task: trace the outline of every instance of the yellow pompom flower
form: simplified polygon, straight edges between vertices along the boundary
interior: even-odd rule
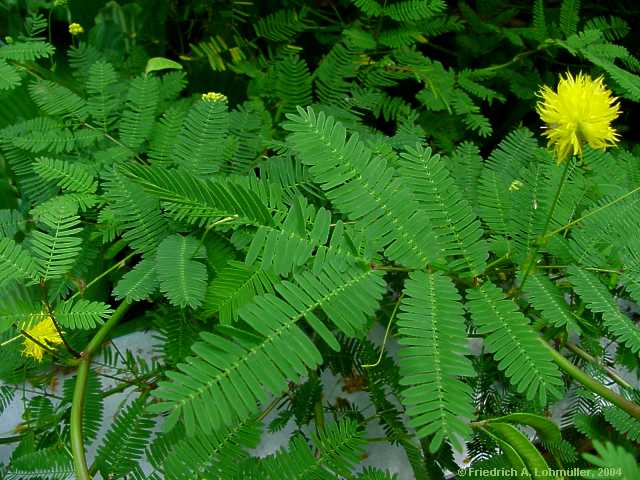
[[[78,23],[71,23],[69,26],[69,33],[73,36],[75,36],[84,33],[84,30],[82,26]]]
[[[553,146],[558,164],[566,160],[569,155],[581,155],[585,144],[595,149],[604,149],[614,145],[619,139],[619,135],[610,124],[620,115],[620,106],[610,90],[605,87],[602,76],[594,80],[590,76],[580,73],[576,77],[568,72],[565,77],[560,79],[556,91],[544,85],[538,94],[541,99],[538,103],[536,109],[542,120],[546,125],[544,133],[548,140],[549,147]]]
[[[204,93],[201,97],[203,101],[208,102],[222,102],[226,103],[228,98],[224,95],[216,92],[209,92],[208,93]]]
[[[50,347],[64,343],[55,325],[51,316],[47,316],[44,320],[42,320],[31,327],[24,330],[28,335],[39,342],[39,344],[28,338],[25,335],[23,354],[39,361],[41,361],[46,350],[40,345],[41,344]]]

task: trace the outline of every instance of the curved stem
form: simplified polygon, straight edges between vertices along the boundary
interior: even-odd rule
[[[630,415],[637,419],[640,419],[640,405],[630,401],[598,382],[574,365],[545,341],[541,337],[540,340],[546,348],[557,365],[574,379],[593,392],[597,394],[623,410]]]
[[[83,412],[90,361],[90,356],[81,361],[77,371],[76,382],[73,395],[71,413],[70,432],[71,448],[75,473],[78,480],[89,480],[91,477],[86,461],[82,431],[83,427]]]
[[[130,302],[124,300],[118,307],[107,322],[105,322],[87,345],[82,353],[82,357],[78,361],[78,367],[72,402],[70,431],[71,439],[71,448],[75,473],[78,480],[89,480],[92,478],[86,460],[83,438],[83,414],[87,383],[91,360],[91,355],[97,351],[107,337],[112,328],[118,323],[131,306]]]
[[[403,292],[399,297],[396,303],[393,311],[386,328],[385,333],[381,347],[379,356],[376,362],[372,364],[362,364],[361,367],[364,368],[372,368],[377,367],[380,363],[383,357],[390,330],[391,327],[395,319],[396,314],[400,304],[404,296]]]

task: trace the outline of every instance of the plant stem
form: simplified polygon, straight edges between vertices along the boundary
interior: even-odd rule
[[[557,229],[543,236],[543,238],[550,237],[564,230],[569,228],[574,225],[607,208],[619,202],[640,191],[640,187],[636,187],[636,188],[630,191],[614,200],[603,205],[595,209],[573,221],[572,221]]]
[[[391,327],[395,319],[396,314],[400,304],[404,296],[403,292],[399,297],[396,303],[386,328],[385,333],[381,347],[379,356],[376,362],[372,364],[362,364],[361,367],[364,368],[372,368],[377,367],[380,363],[383,357],[386,345]]]
[[[595,380],[573,364],[541,338],[539,339],[544,346],[545,346],[554,361],[557,365],[574,379],[593,392],[597,394],[623,410],[630,415],[637,419],[640,419],[640,405],[630,401]]]
[[[633,389],[633,387],[613,369],[601,363],[599,360],[580,348],[576,345],[570,342],[568,342],[563,345],[584,360],[593,364],[603,369],[609,377],[621,386],[628,389]]]
[[[73,357],[78,358],[81,356],[67,341],[60,326],[54,316],[50,311],[48,304],[47,307],[50,317],[54,326],[64,345],[67,350]]]
[[[71,433],[71,448],[75,473],[78,480],[90,480],[92,477],[89,471],[86,461],[83,438],[83,414],[87,383],[91,360],[91,355],[97,351],[107,337],[112,328],[118,323],[131,306],[131,302],[123,301],[114,312],[109,320],[104,323],[87,345],[82,353],[82,357],[78,361],[78,367],[72,402],[70,427]]]
[[[107,275],[113,271],[125,266],[127,261],[133,257],[136,253],[131,253],[121,260],[115,263],[110,268],[106,270],[86,284],[82,290],[78,290],[75,294],[70,297],[69,300],[72,300],[86,291],[92,286]]]
[[[566,163],[560,182],[557,189],[547,216],[542,234],[540,238],[542,240],[546,238],[546,235],[558,202],[563,188],[567,178],[570,166],[572,163],[570,159]],[[528,262],[518,289],[518,291],[522,291],[526,281],[533,268],[537,255],[537,251],[535,248],[528,258]]]
[[[81,361],[76,374],[76,382],[72,402],[70,428],[70,432],[71,448],[75,473],[78,480],[90,480],[91,476],[86,462],[83,438],[83,409],[85,400],[86,388],[90,363],[90,356]]]

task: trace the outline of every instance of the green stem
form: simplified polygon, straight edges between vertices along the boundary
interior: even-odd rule
[[[83,411],[90,364],[90,356],[81,361],[77,371],[75,389],[74,389],[71,412],[70,431],[71,448],[75,473],[78,480],[90,480],[91,476],[86,461],[82,431],[83,429]]]
[[[109,320],[103,324],[84,350],[82,355],[91,355],[97,351],[105,340],[109,333],[127,312],[131,306],[131,303],[127,301],[123,301],[114,312]]]
[[[124,301],[117,308],[108,321],[104,323],[88,344],[82,353],[82,357],[78,360],[78,367],[72,403],[70,428],[71,432],[71,448],[75,473],[78,480],[90,480],[92,477],[86,462],[83,438],[83,414],[87,383],[91,360],[91,355],[97,351],[107,337],[112,328],[116,325],[129,309],[131,305],[128,301]]]
[[[628,389],[633,389],[632,385],[631,385],[614,370],[607,366],[602,364],[598,359],[594,357],[571,342],[567,342],[564,346],[584,360],[591,363],[604,370],[607,375],[613,380],[621,386]]]
[[[545,341],[540,337],[541,343],[545,346],[554,361],[557,365],[574,379],[593,392],[597,394],[623,410],[636,419],[640,419],[640,405],[630,401],[601,384],[574,365]]]
[[[549,210],[541,237],[541,239],[546,238],[546,235],[558,202],[563,188],[567,178],[570,166],[572,162],[569,159],[566,163],[560,182]],[[519,292],[523,290],[525,283],[534,266],[537,253],[536,249],[534,249],[530,256],[529,254],[528,260],[522,280],[518,288]]]
[[[78,290],[74,295],[69,298],[70,301],[88,290],[92,286],[113,271],[125,266],[127,261],[133,257],[136,253],[131,253],[121,260],[116,263],[86,284],[82,290]]]
[[[543,236],[543,239],[552,236],[565,230],[582,221],[619,202],[640,191],[640,187],[636,187],[636,188],[619,197],[618,198],[599,207],[573,221],[568,223],[561,227]]]
[[[364,368],[372,368],[377,367],[380,363],[383,357],[386,345],[390,331],[390,329],[395,319],[396,314],[400,304],[404,296],[403,292],[399,297],[396,303],[386,328],[385,333],[381,347],[379,356],[376,362],[372,364],[362,364],[361,367]]]

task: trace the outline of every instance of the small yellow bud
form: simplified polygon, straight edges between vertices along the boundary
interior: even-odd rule
[[[84,30],[82,26],[78,23],[71,23],[69,26],[69,33],[73,36],[75,36],[84,33]]]
[[[508,189],[511,192],[517,191],[525,184],[519,180],[514,180],[510,185]]]
[[[228,100],[226,96],[222,94],[214,92],[207,92],[209,93],[202,94],[202,100],[206,102],[222,102],[226,103]]]

